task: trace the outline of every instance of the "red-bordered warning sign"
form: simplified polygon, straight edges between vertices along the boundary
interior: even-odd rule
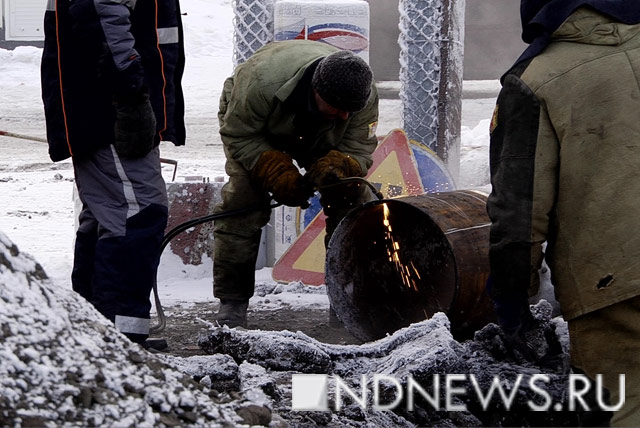
[[[373,163],[366,178],[380,190],[385,198],[414,195],[424,193],[417,165],[411,149],[411,145],[404,131],[397,129],[390,132],[372,154]],[[325,232],[325,216],[321,211],[276,263],[272,272],[273,279],[280,282],[300,281],[308,285],[324,285],[324,274],[325,252],[324,242]]]

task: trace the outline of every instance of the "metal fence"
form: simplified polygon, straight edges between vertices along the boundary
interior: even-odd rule
[[[245,61],[256,51],[274,38],[273,21],[274,0],[235,0],[232,2],[234,13],[234,40],[233,61],[234,67]]]
[[[410,138],[422,143],[432,149],[446,164],[454,177],[458,176],[459,164],[460,128],[464,24],[464,0],[399,0],[400,18],[400,77],[401,87],[400,96],[403,106],[402,125]]]

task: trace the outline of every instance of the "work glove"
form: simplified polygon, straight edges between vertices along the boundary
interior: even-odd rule
[[[113,105],[115,109],[114,142],[115,149],[119,156],[126,158],[139,158],[144,156],[152,150],[155,142],[156,124],[155,115],[149,99],[148,91],[144,87],[133,94],[120,94],[114,96]]]
[[[336,183],[339,179],[349,177],[358,177],[362,176],[362,170],[359,163],[350,156],[336,150],[332,150],[312,164],[306,175],[307,179],[317,188]]]
[[[525,333],[533,327],[535,321],[531,313],[525,290],[521,293],[493,293],[493,279],[489,277],[486,287],[492,299],[497,319],[500,326],[504,334],[505,343],[510,353],[516,351],[529,361],[537,361],[538,357],[535,350],[527,341]]]
[[[259,158],[257,163],[251,171],[252,180],[264,190],[271,193],[274,200],[288,206],[295,207],[299,206],[304,209],[309,207],[308,199],[312,196],[312,190],[307,184],[303,177],[293,163],[291,156],[283,152],[274,150],[264,152]]]

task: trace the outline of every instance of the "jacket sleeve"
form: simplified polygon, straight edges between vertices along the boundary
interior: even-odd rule
[[[379,109],[378,105],[379,101],[377,90],[373,87],[371,97],[368,104],[362,111],[358,112],[352,117],[344,136],[340,142],[336,149],[344,153],[349,155],[358,161],[365,175],[373,163],[372,154],[376,148],[378,143],[377,138],[375,133],[378,121]]]
[[[275,150],[268,142],[264,131],[272,105],[273,101],[267,99],[262,92],[256,79],[249,76],[238,67],[236,76],[229,79],[225,82],[220,102],[219,118],[221,138],[228,154],[235,160],[241,163],[245,169],[250,170],[254,167],[262,153],[269,150]]]
[[[131,13],[135,6],[137,0],[94,0],[95,8],[106,43],[109,55],[115,66],[115,93],[124,95],[138,92],[142,88],[144,81],[144,76],[141,58],[135,47],[135,39],[131,31]]]
[[[487,203],[488,214],[492,222],[490,234],[490,248],[489,252],[492,282],[492,297],[512,297],[535,294],[539,284],[538,271],[543,257],[542,246],[549,233],[550,218],[555,198],[557,160],[557,142],[544,105],[524,82],[513,73],[505,78],[491,125],[490,162],[492,190]]]

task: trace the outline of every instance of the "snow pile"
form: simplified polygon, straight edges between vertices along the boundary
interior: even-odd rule
[[[87,302],[74,292],[53,285],[39,264],[29,256],[20,253],[17,247],[4,234],[0,233],[0,378],[0,426],[57,426],[66,424],[87,425],[151,426],[160,425],[170,426],[192,424],[202,426],[230,425],[241,421],[240,411],[248,403],[256,408],[261,406],[239,396],[233,398],[197,383],[189,376],[164,364],[157,358],[123,336]],[[234,378],[223,370],[216,379]]]
[[[490,119],[480,120],[478,125],[473,128],[463,126],[461,132],[462,144],[460,158],[461,156],[461,165],[458,186],[461,189],[469,189],[474,188],[483,190],[488,194],[490,190],[489,148],[489,133]]]
[[[262,311],[278,310],[284,308],[305,311],[303,310],[326,309],[330,307],[325,285],[319,286],[309,286],[297,281],[286,284],[279,283],[270,280],[268,281],[256,281],[254,295],[250,300],[249,311],[258,309]]]
[[[42,56],[42,48],[27,46],[21,46],[11,50],[0,49],[0,71],[2,71],[2,84],[9,86],[23,86],[27,80],[32,83],[39,83],[40,79],[40,64]],[[25,76],[25,71],[29,72]]]
[[[493,323],[476,333],[474,340],[459,343],[451,336],[449,321],[445,314],[439,313],[429,320],[414,324],[378,341],[361,345],[332,345],[319,342],[301,333],[280,332],[247,331],[224,328],[214,328],[200,337],[199,345],[216,359],[222,353],[230,356],[241,366],[260,366],[263,371],[259,387],[267,401],[264,405],[293,425],[366,426],[553,426],[576,425],[575,414],[559,412],[530,412],[529,401],[540,404],[541,396],[526,388],[518,388],[509,411],[505,410],[501,401],[494,400],[484,409],[479,397],[472,394],[453,397],[453,405],[462,407],[461,411],[446,411],[441,408],[436,409],[423,399],[416,399],[416,408],[411,411],[402,406],[393,411],[378,411],[370,407],[365,411],[355,401],[339,410],[320,412],[291,412],[291,375],[299,373],[337,375],[359,392],[362,375],[382,374],[399,380],[405,388],[409,376],[428,389],[434,385],[434,374],[467,374],[468,378],[457,386],[473,389],[469,378],[473,374],[480,389],[487,392],[496,378],[509,391],[519,375],[523,375],[521,385],[527,385],[533,374],[546,374],[550,381],[544,386],[553,403],[564,403],[569,371],[568,360],[568,335],[566,325],[560,318],[552,318],[551,305],[543,301],[532,309],[537,325],[528,335],[528,339],[538,353],[536,362],[527,361],[518,353],[506,347],[501,330]],[[206,378],[209,369],[206,365],[188,371],[197,378]],[[387,403],[393,401],[395,390],[388,388]],[[249,387],[239,374],[239,382],[244,390]],[[329,391],[330,401],[336,396]]]

